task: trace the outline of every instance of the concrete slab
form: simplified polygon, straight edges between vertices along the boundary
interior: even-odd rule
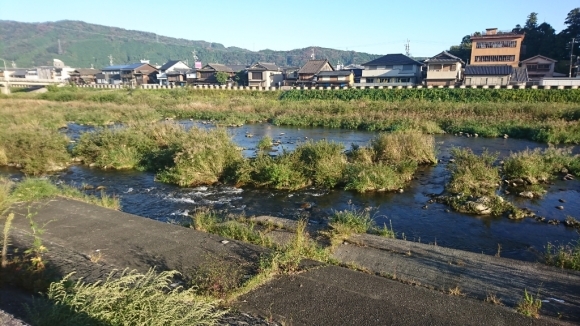
[[[330,266],[312,270],[296,275],[283,276],[257,290],[242,297],[236,307],[282,321],[287,325],[556,325],[558,321],[547,319],[533,320],[506,308],[460,297],[455,297],[423,288],[406,285],[399,282],[334,266]]]

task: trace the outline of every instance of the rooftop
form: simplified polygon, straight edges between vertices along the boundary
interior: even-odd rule
[[[363,66],[368,66],[389,65],[417,65],[422,66],[422,63],[419,62],[405,55],[401,54],[388,54],[378,58],[369,62],[363,64]]]

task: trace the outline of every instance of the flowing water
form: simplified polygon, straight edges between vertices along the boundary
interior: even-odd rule
[[[269,215],[293,219],[306,216],[315,223],[324,223],[333,210],[370,208],[378,225],[391,223],[399,238],[488,254],[495,254],[499,244],[502,257],[533,261],[542,255],[548,242],[562,244],[578,239],[578,232],[561,225],[550,225],[530,219],[513,221],[503,217],[476,216],[452,212],[447,206],[435,203],[428,205],[429,195],[442,193],[449,174],[446,168],[450,155],[450,149],[455,146],[468,147],[478,154],[487,149],[491,152],[499,152],[501,157],[529,148],[546,147],[546,145],[524,140],[496,138],[470,138],[447,135],[435,136],[440,164],[420,168],[416,174],[416,179],[409,183],[403,193],[395,192],[362,194],[340,190],[323,190],[312,188],[292,192],[249,188],[240,188],[224,185],[184,188],[156,182],[153,173],[132,171],[107,171],[80,165],[75,165],[54,176],[57,182],[80,185],[105,186],[108,194],[113,194],[121,198],[122,211],[167,222],[187,219],[187,214],[200,207],[208,207],[234,213],[243,213],[247,215]],[[274,147],[274,154],[294,149],[296,145],[308,139],[317,140],[323,139],[343,143],[346,149],[353,145],[367,145],[376,134],[371,132],[334,129],[314,128],[302,129],[276,126],[269,124],[253,124],[229,129],[235,143],[244,148],[244,156],[255,156],[255,147],[262,137],[267,136],[280,141],[280,145]],[[556,181],[548,187],[548,192],[542,199],[532,200],[506,196],[519,206],[532,209],[538,215],[551,219],[565,220],[567,214],[580,219],[580,182],[575,181]],[[90,131],[89,127],[71,124],[66,132],[74,140],[82,132]],[[210,124],[191,121],[181,121],[187,127],[213,128]],[[3,168],[0,173],[18,178],[19,174],[15,169]],[[562,204],[565,210],[555,209]]]

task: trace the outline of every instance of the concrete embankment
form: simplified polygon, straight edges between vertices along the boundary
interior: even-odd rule
[[[546,294],[565,301],[564,320],[580,321],[579,274],[548,267],[463,252],[398,240],[386,240],[373,237],[354,237],[352,243],[339,246],[333,255],[345,263],[354,262],[372,272],[390,276],[383,277],[336,266],[323,266],[315,264],[307,271],[297,274],[280,276],[241,297],[233,305],[239,309],[286,322],[287,325],[383,325],[388,324],[485,325],[542,325],[563,324],[561,320],[544,317],[538,320],[525,317],[506,307],[492,305],[470,297],[480,298],[476,288],[489,289],[511,305],[513,298],[522,297],[524,288],[532,291],[540,287],[540,298],[548,299]],[[30,211],[35,213],[33,219],[46,231],[41,238],[49,250],[45,258],[64,275],[74,270],[89,280],[101,278],[112,268],[132,268],[144,271],[155,265],[158,269],[177,269],[187,276],[206,265],[218,262],[247,266],[250,275],[267,249],[235,241],[225,242],[221,237],[67,199],[61,198],[33,205]],[[19,207],[12,229],[13,244],[24,246],[31,242],[30,228],[25,218],[29,208]],[[458,285],[467,296],[451,296],[441,291]],[[411,286],[405,283],[421,284],[425,286]],[[469,282],[477,282],[471,288]]]

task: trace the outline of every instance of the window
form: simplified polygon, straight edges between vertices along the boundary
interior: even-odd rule
[[[490,55],[486,56],[475,56],[475,62],[511,62],[515,61],[515,55]]]
[[[476,48],[502,48],[506,47],[515,48],[517,45],[517,41],[511,40],[509,41],[497,41],[481,42],[477,42],[476,44]]]
[[[369,66],[369,70],[377,70],[377,66]]]
[[[440,71],[442,69],[442,65],[440,64],[431,64],[427,67],[429,67],[429,71]]]
[[[252,72],[251,77],[251,79],[256,80],[262,80],[262,72]]]
[[[401,83],[407,83],[409,82],[410,78],[400,78],[399,81]]]
[[[366,83],[374,83],[374,78],[366,78]]]
[[[389,65],[385,66],[385,69],[388,70],[392,70],[393,68],[393,66],[392,65]]]
[[[390,81],[386,78],[380,78],[379,81],[379,83],[386,83]]]
[[[405,71],[409,71],[413,70],[413,65],[403,65],[403,69],[401,70]]]

